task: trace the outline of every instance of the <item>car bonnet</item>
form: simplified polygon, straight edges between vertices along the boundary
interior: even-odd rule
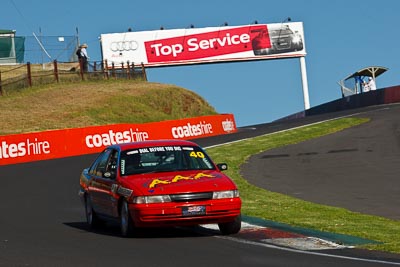
[[[231,179],[221,172],[213,170],[197,170],[195,171],[171,172],[133,175],[125,177],[124,182],[125,186],[133,190],[135,195],[174,194],[184,193],[207,192],[238,189]]]

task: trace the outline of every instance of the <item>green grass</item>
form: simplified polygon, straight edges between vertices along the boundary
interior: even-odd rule
[[[169,120],[172,118],[184,118],[191,114],[196,114],[196,116],[211,115],[210,109],[205,109],[207,103],[188,91],[183,91],[184,93],[178,94],[179,90],[175,87],[167,87],[160,90],[154,91],[149,91],[141,96],[121,94],[109,97],[104,105],[91,107],[82,114],[90,117],[99,125],[108,123],[111,121],[117,121],[120,123],[131,123],[134,116],[136,123],[145,123],[151,121],[160,121]]]
[[[229,166],[227,173],[238,185],[243,202],[242,211],[244,215],[251,216],[286,224],[297,227],[301,227],[334,233],[354,236],[375,241],[378,243],[365,244],[361,246],[369,249],[380,250],[395,253],[400,253],[400,222],[380,217],[362,214],[339,208],[316,204],[285,195],[268,191],[257,187],[247,182],[240,174],[240,167],[252,155],[274,148],[297,143],[310,139],[333,133],[364,123],[369,121],[365,118],[343,118],[297,129],[258,137],[207,149],[207,151],[216,162],[226,162]]]
[[[64,83],[36,86],[7,94],[0,97],[0,109],[2,114],[0,118],[0,135],[14,134],[55,129],[73,128],[120,123],[141,123],[171,120],[217,114],[214,108],[193,92],[177,86],[133,80],[106,80],[102,81],[87,81],[71,83]]]

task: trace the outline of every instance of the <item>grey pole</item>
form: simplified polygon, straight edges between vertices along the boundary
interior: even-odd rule
[[[302,80],[303,95],[304,101],[304,106],[305,110],[309,109],[310,107],[309,94],[308,89],[308,85],[306,68],[305,57],[303,56],[301,57],[300,58],[300,64]]]

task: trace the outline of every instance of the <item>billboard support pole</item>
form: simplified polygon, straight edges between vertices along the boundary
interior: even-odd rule
[[[307,76],[306,67],[305,58],[306,57],[302,56],[298,59],[300,59],[300,63],[302,80],[303,95],[304,101],[304,106],[305,110],[309,109],[310,107],[309,97],[308,86]]]

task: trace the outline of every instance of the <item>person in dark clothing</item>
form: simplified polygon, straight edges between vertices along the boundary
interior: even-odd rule
[[[80,45],[76,53],[76,54],[78,57],[78,59],[82,67],[84,72],[87,72],[88,70],[88,60],[89,58],[87,52],[87,44],[84,44]]]

